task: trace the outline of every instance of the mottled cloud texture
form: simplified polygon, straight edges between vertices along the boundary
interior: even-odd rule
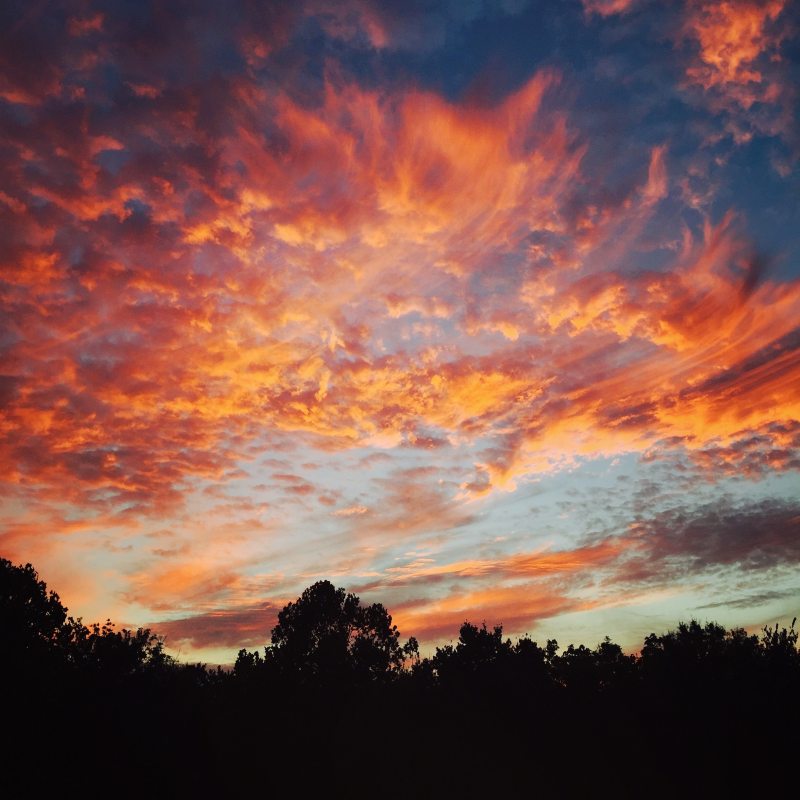
[[[643,608],[656,621],[705,604],[742,613],[741,593],[772,598],[769,613],[790,610],[791,568],[797,564],[800,431],[800,266],[798,260],[797,13],[783,0],[660,4],[633,2],[434,4],[325,3],[10,3],[3,5],[0,56],[0,479],[3,555],[33,562],[77,612],[153,624],[185,651],[222,659],[222,649],[265,641],[277,610],[314,579],[328,577],[386,603],[406,632],[433,640],[454,635],[463,619],[483,615],[515,632],[568,622],[567,611],[624,638],[636,628],[610,609]]]

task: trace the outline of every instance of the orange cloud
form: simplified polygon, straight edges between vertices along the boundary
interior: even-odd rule
[[[397,605],[392,609],[394,622],[402,632],[412,632],[424,642],[437,642],[447,639],[453,640],[457,638],[460,626],[466,621],[477,623],[485,622],[489,625],[501,624],[509,635],[516,632],[525,633],[540,620],[583,608],[583,602],[524,584],[515,586],[489,590],[455,593],[445,598]]]
[[[563,551],[544,550],[534,553],[525,553],[506,556],[501,559],[479,559],[442,564],[411,563],[406,566],[387,568],[386,585],[426,584],[445,578],[489,578],[501,580],[557,575],[593,568],[610,563],[620,555],[620,545],[612,541],[607,541],[600,544]]]
[[[783,43],[793,34],[793,24],[786,14],[788,4],[783,0],[732,0],[724,2],[693,1],[688,4],[680,39],[690,42],[696,51],[685,70],[687,86],[697,86],[703,90],[712,110],[727,114],[726,129],[737,144],[747,143],[757,134],[780,136],[790,143],[794,140],[793,108],[796,101],[796,90],[786,70],[786,61],[781,52]]]
[[[624,13],[632,8],[635,4],[637,0],[581,0],[585,13],[590,14],[596,14],[602,16],[610,16]]]
[[[376,323],[364,299],[376,293],[392,308],[436,318],[453,313],[453,299],[419,305],[413,297],[432,280],[449,292],[474,269],[482,254],[463,252],[462,242],[473,239],[502,250],[514,246],[513,219],[524,205],[529,224],[561,225],[551,210],[578,167],[581,155],[561,115],[542,115],[542,97],[558,78],[543,72],[491,112],[453,106],[435,95],[416,92],[390,98],[330,84],[322,113],[312,113],[279,95],[274,116],[293,152],[291,169],[253,139],[252,129],[241,127],[223,142],[227,160],[245,165],[247,181],[213,189],[189,162],[177,176],[154,179],[125,168],[113,187],[94,161],[99,148],[125,149],[116,137],[98,136],[89,148],[69,144],[64,153],[83,178],[69,189],[32,186],[32,195],[50,201],[63,226],[89,226],[94,236],[85,269],[70,271],[65,253],[42,247],[33,217],[22,226],[19,248],[27,260],[9,259],[10,274],[18,276],[3,296],[21,322],[36,315],[42,324],[21,326],[15,358],[25,376],[10,411],[5,463],[19,465],[6,478],[62,486],[64,474],[78,476],[74,497],[134,502],[161,506],[177,501],[184,476],[217,478],[240,453],[221,444],[234,432],[257,427],[310,433],[346,446],[356,443],[399,444],[408,433],[416,443],[418,422],[451,429],[490,419],[516,398],[532,391],[528,380],[466,362],[440,363],[435,350],[417,362],[405,356],[375,356]],[[177,234],[167,257],[175,268],[165,269],[153,250],[160,236]],[[213,274],[195,270],[196,260],[211,257],[208,247],[224,256]],[[164,130],[181,142],[185,121],[177,114],[163,118]],[[195,195],[207,198],[187,225],[181,209]],[[66,297],[84,296],[78,318],[76,300],[52,308],[55,287]],[[349,304],[361,311],[362,323],[345,322],[339,310]],[[35,434],[43,438],[34,450],[21,444]],[[235,178],[222,168],[221,184]],[[258,111],[245,103],[243,115]],[[197,156],[208,169],[209,155]],[[265,263],[267,248],[277,255]]]
[[[746,0],[733,2],[690,2],[690,13],[685,24],[685,34],[698,42],[700,65],[687,68],[687,76],[707,89],[728,85],[762,84],[763,76],[756,65],[762,55],[776,52],[784,33],[778,28],[771,28],[784,9],[786,0]],[[755,101],[756,95],[738,95],[745,108]],[[764,93],[768,95],[774,90],[767,88]]]

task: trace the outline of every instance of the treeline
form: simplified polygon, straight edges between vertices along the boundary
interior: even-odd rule
[[[760,635],[691,620],[664,634],[646,636],[639,655],[628,655],[607,638],[594,648],[503,637],[502,628],[463,623],[457,641],[422,659],[414,637],[404,642],[382,604],[362,605],[357,597],[321,580],[281,611],[269,645],[259,651],[240,650],[232,671],[180,663],[164,652],[164,642],[149,629],[117,630],[112,623],[87,625],[73,618],[31,567],[0,560],[0,670],[4,699],[3,726],[9,743],[2,775],[12,797],[67,791],[116,796],[230,796],[255,790],[305,795],[319,789],[334,797],[530,796],[551,791],[570,797],[598,791],[616,796],[716,796],[785,791],[797,785],[799,656],[796,628],[765,627]]]

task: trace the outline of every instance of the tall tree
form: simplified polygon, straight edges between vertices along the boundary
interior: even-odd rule
[[[75,623],[67,615],[67,609],[62,605],[56,591],[48,591],[46,583],[40,579],[37,572],[30,563],[18,567],[3,557],[0,561],[0,643],[3,650],[3,666],[7,669],[28,670],[32,668],[40,669],[51,663],[54,658],[66,657],[66,650],[73,637]]]
[[[384,678],[398,671],[402,666],[404,658],[399,642],[399,633],[386,609],[378,603],[362,607],[358,596],[336,587],[328,581],[319,581],[304,591],[297,601],[288,604],[278,615],[278,623],[272,631],[272,646],[268,650],[268,656],[281,670],[292,673],[305,680],[325,682],[347,679],[373,679]]]

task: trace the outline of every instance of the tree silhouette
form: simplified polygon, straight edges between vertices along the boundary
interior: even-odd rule
[[[134,631],[74,620],[30,564],[20,567],[0,558],[0,640],[5,729],[12,733],[6,761],[19,769],[4,771],[4,784],[15,797],[30,794],[30,777],[23,758],[44,729],[87,731],[82,737],[63,737],[37,773],[53,793],[82,788],[85,772],[73,768],[92,754],[94,780],[110,786],[132,761],[145,765],[156,784],[179,796],[188,784],[196,795],[246,793],[263,784],[263,752],[278,766],[306,759],[330,793],[357,796],[408,794],[408,785],[393,781],[385,766],[387,752],[398,758],[436,794],[521,796],[530,793],[532,773],[538,790],[574,794],[596,790],[596,776],[625,754],[614,791],[622,796],[690,794],[780,796],[795,777],[790,769],[746,770],[748,765],[792,763],[799,743],[791,702],[800,687],[800,657],[796,625],[765,627],[760,636],[693,620],[661,635],[649,634],[639,655],[627,655],[607,637],[594,648],[571,644],[561,651],[553,638],[541,647],[526,635],[515,642],[503,637],[503,627],[462,623],[457,641],[424,658],[414,636],[401,648],[397,629],[382,604],[362,606],[358,597],[324,580],[314,584],[281,611],[264,654],[240,651],[232,672],[178,664],[164,654],[163,641],[145,627]],[[478,763],[504,765],[498,770],[464,769]]]
[[[797,648],[799,635],[795,628],[797,617],[792,620],[790,628],[779,629],[777,622],[774,627],[764,626],[761,640],[765,653],[768,658],[783,660],[797,665],[800,655]]]
[[[88,628],[82,625],[76,628],[76,635],[71,647],[72,656],[82,668],[101,674],[106,677],[125,678],[150,670],[164,668],[173,664],[173,659],[164,652],[164,641],[148,628],[139,628],[135,631],[126,629],[116,630],[113,622],[107,620],[104,624],[94,623]]]
[[[76,623],[67,616],[67,610],[61,603],[57,593],[47,590],[47,586],[30,563],[23,566],[16,566],[4,558],[0,560],[0,626],[5,654],[2,667],[7,670],[18,670],[23,672],[38,671],[53,667],[67,658],[69,646],[74,639]]]
[[[110,619],[103,624],[95,623],[88,627],[81,620],[72,618],[56,592],[49,590],[31,564],[16,566],[6,559],[0,559],[0,626],[3,647],[11,657],[3,662],[3,668],[21,670],[29,674],[46,669],[76,669],[95,672],[107,676],[125,676],[173,664],[173,660],[165,653],[163,641],[148,628],[116,630]]]
[[[635,658],[625,655],[619,646],[607,637],[593,650],[581,644],[577,646],[570,644],[561,654],[552,658],[552,666],[557,682],[564,687],[581,692],[596,692],[618,686],[631,679],[635,666]]]
[[[502,637],[502,625],[489,630],[484,622],[480,628],[466,621],[460,627],[458,642],[455,647],[448,645],[437,649],[433,662],[437,674],[441,680],[463,680],[473,676],[479,676],[484,680],[501,671],[513,652],[511,641]]]
[[[319,581],[304,591],[297,601],[288,604],[278,615],[278,623],[272,631],[272,646],[267,649],[267,660],[276,664],[281,672],[294,674],[302,680],[316,682],[380,679],[397,672],[403,665],[404,655],[399,643],[399,633],[386,609],[379,602],[362,608],[358,597],[342,588],[336,588],[328,581]],[[244,657],[240,669],[246,669]]]

